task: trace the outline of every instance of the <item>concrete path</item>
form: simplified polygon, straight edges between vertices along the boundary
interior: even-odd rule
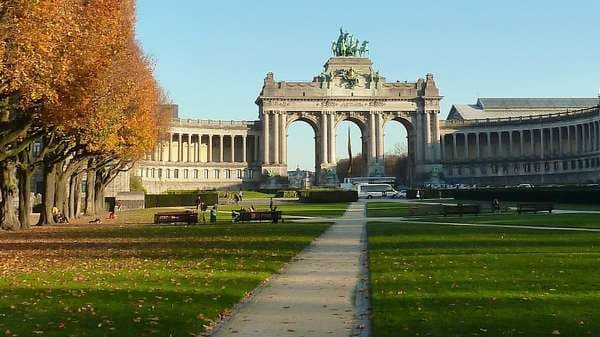
[[[363,335],[357,326],[365,324],[358,319],[363,308],[356,308],[355,304],[357,287],[361,287],[361,281],[365,272],[363,263],[366,252],[364,211],[365,204],[361,202],[351,204],[343,217],[336,220],[335,224],[321,236],[310,246],[296,257],[282,274],[275,275],[249,302],[243,305],[233,316],[214,332],[212,336],[287,337],[323,337],[327,336],[342,337]]]

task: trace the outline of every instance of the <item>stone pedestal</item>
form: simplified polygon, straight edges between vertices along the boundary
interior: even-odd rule
[[[339,186],[339,183],[336,170],[336,166],[326,165],[321,165],[318,175],[317,185],[321,186],[330,187],[335,187]]]

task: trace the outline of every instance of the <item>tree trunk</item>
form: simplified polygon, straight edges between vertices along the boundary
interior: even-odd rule
[[[79,218],[81,213],[81,173],[80,173],[76,175],[75,176],[74,183],[75,185],[73,191],[74,204],[73,209],[75,218]]]
[[[16,213],[14,202],[17,195],[17,186],[15,174],[16,169],[15,164],[9,161],[0,162],[0,198],[1,196],[0,205],[0,229],[9,230],[17,230],[21,229],[20,223]]]
[[[42,195],[42,208],[40,214],[40,218],[37,225],[39,226],[46,225],[50,225],[55,223],[52,214],[52,208],[54,207],[55,193],[55,188],[56,166],[52,165],[45,165],[44,170],[43,178],[44,192]]]
[[[21,229],[29,229],[31,225],[31,221],[30,219],[32,212],[31,191],[31,172],[29,167],[21,167],[18,169],[19,193],[19,220],[21,225]]]
[[[67,172],[62,171],[64,166],[64,162],[59,162],[55,167],[56,176],[55,183],[55,196],[54,201],[55,207],[57,207],[62,214],[65,215],[68,213],[67,204]]]
[[[105,186],[102,182],[97,176],[95,180],[94,191],[94,205],[96,213],[99,216],[103,215],[104,211],[104,190]]]
[[[85,209],[85,215],[90,216],[96,216],[95,201],[95,189],[96,169],[91,168],[94,164],[93,160],[90,160],[87,172],[86,186]]]

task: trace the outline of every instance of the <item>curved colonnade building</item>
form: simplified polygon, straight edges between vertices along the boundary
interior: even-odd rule
[[[598,182],[600,178],[600,111],[598,98],[482,98],[472,105],[453,105],[446,120],[439,120],[441,95],[431,73],[414,82],[402,81],[388,81],[374,69],[370,58],[354,56],[330,57],[320,75],[307,82],[275,81],[273,73],[268,73],[257,101],[259,121],[220,121],[183,119],[178,117],[177,105],[163,106],[171,111],[171,127],[167,139],[159,144],[154,151],[138,164],[134,172],[149,193],[160,193],[170,190],[246,188],[259,187],[271,176],[287,176],[288,142],[299,141],[315,144],[315,178],[320,186],[337,184],[335,151],[336,128],[343,120],[355,123],[361,131],[362,153],[367,169],[362,175],[383,176],[385,136],[384,130],[387,123],[398,122],[406,128],[409,154],[409,180],[411,184],[432,183],[463,183],[483,185],[510,185],[522,183],[544,184]],[[288,127],[295,122],[306,122],[314,131],[314,140],[288,139]]]

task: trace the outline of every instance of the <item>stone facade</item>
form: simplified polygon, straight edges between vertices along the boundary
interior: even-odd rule
[[[368,175],[383,175],[384,131],[386,123],[395,121],[404,125],[407,129],[411,168],[411,181],[417,182],[429,179],[440,171],[439,132],[439,105],[441,98],[432,74],[428,74],[425,79],[419,79],[415,82],[389,82],[374,70],[370,59],[362,57],[332,57],[327,62],[322,73],[309,82],[275,81],[273,73],[267,73],[262,90],[257,100],[262,128],[262,169],[282,175],[287,173],[287,129],[293,122],[302,121],[308,123],[315,132],[315,143],[317,183],[321,185],[336,184],[337,180],[334,175],[336,162],[335,151],[336,127],[343,121],[352,121],[360,128],[362,136],[362,151],[368,163]]]
[[[522,98],[492,99],[481,98],[475,105],[457,105],[453,106],[448,119],[441,124],[442,161],[444,169],[444,179],[448,182],[488,185],[512,185],[521,183],[548,184],[581,183],[600,182],[600,112],[598,99],[592,98],[571,99],[555,98],[544,99]]]
[[[135,168],[135,174],[142,177],[143,184],[149,193],[161,193],[168,190],[193,189],[237,189],[269,185],[282,179],[266,179],[268,177],[288,175],[288,141],[288,127],[294,123],[303,121],[311,126],[315,135],[315,180],[318,185],[337,185],[335,143],[337,126],[343,121],[351,121],[359,127],[362,135],[362,152],[369,171],[363,175],[383,176],[384,130],[387,123],[399,122],[407,129],[409,157],[409,181],[411,185],[429,182],[438,182],[507,185],[522,183],[578,183],[599,181],[600,163],[600,116],[597,98],[574,99],[479,99],[475,105],[453,105],[447,120],[439,121],[441,97],[432,73],[414,82],[388,81],[374,69],[371,60],[365,57],[346,56],[329,58],[320,74],[305,82],[276,81],[273,73],[267,73],[257,101],[259,121],[221,121],[180,119],[175,105],[164,107],[172,111],[171,127],[167,138]]]

